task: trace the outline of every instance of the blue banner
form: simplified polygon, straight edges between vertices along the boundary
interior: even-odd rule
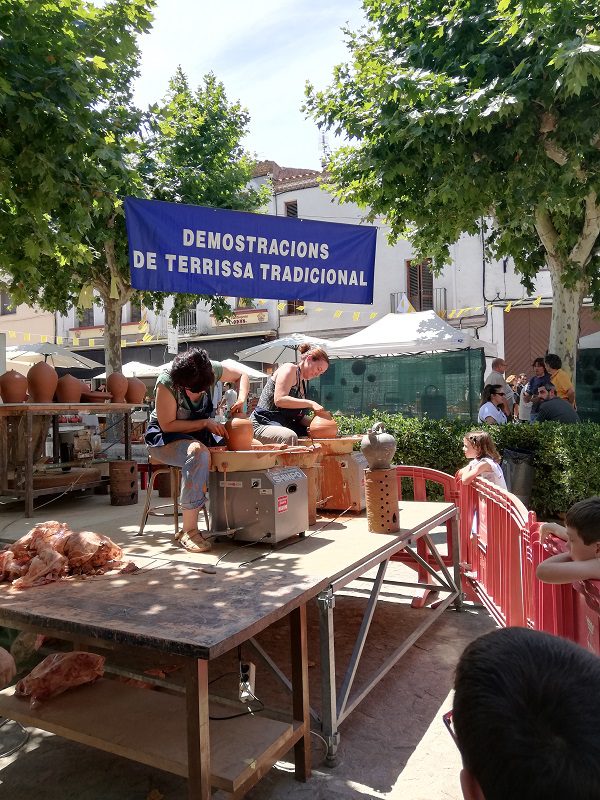
[[[362,304],[372,304],[377,228],[281,217],[126,197],[125,206],[132,286],[138,290],[256,298]]]

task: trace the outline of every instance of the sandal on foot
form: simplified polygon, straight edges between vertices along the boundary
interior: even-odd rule
[[[209,540],[204,539],[201,533],[196,529],[188,531],[183,531],[176,535],[175,540],[177,542],[185,549],[190,552],[198,553],[205,552],[211,549],[211,544]]]

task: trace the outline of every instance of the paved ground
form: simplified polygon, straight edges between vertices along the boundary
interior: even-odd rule
[[[462,615],[448,610],[342,724],[339,757],[334,769],[323,765],[323,746],[316,735],[313,739],[313,778],[307,785],[294,782],[290,761],[279,762],[248,796],[252,800],[364,798],[395,798],[405,800],[460,800],[458,776],[461,759],[441,720],[441,713],[451,706],[452,673],[460,652],[469,641],[494,627],[484,610],[469,607]],[[177,800],[187,797],[186,782],[175,776],[33,730],[27,745],[13,755],[0,760],[0,799],[37,800],[42,794],[46,800]],[[185,559],[216,560],[217,554],[192,556],[172,547],[169,525],[153,524],[143,539],[135,538],[141,506],[111,507],[106,496],[57,501],[36,512],[36,519],[63,519],[76,529],[95,529],[106,533],[133,553],[159,553]],[[367,645],[364,671],[381,663],[391,643],[413,629],[428,609],[411,610],[406,596],[389,593],[379,604]],[[336,651],[340,670],[349,655],[364,604],[364,584],[354,584],[336,606]],[[269,706],[289,702],[283,690],[257,658],[257,693]],[[32,526],[17,510],[0,509],[0,540],[14,541]],[[316,613],[312,607],[309,617],[311,703],[318,707],[319,677]],[[271,653],[287,652],[287,631],[283,625],[275,625],[261,636],[260,643]],[[228,655],[211,664],[211,676],[223,675],[236,666]],[[238,679],[227,675],[219,683],[221,693],[235,695]],[[10,724],[0,729],[0,748],[12,742]]]

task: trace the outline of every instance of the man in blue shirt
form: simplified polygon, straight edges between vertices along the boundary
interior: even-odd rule
[[[530,421],[533,422],[536,420],[541,400],[538,396],[538,389],[551,381],[548,371],[546,371],[544,357],[537,357],[533,363],[534,375],[523,389],[522,394],[526,402],[531,402],[533,399],[533,405],[531,411]]]

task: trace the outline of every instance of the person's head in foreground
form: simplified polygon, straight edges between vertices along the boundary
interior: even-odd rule
[[[593,800],[600,797],[600,659],[572,642],[546,633],[516,627],[493,631],[472,642],[463,653],[456,669],[453,711],[444,717],[448,724],[453,723],[456,741],[462,757],[461,786],[465,800]]]
[[[570,547],[570,555],[573,561],[582,561],[600,557],[600,497],[594,496],[578,502],[569,508],[566,514],[566,531]]]

